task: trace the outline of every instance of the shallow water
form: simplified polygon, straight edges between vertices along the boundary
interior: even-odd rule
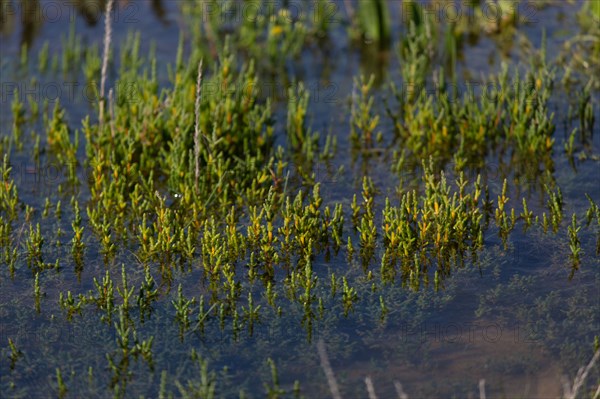
[[[594,253],[595,237],[591,228],[582,230],[583,264],[571,280],[565,228],[557,235],[542,235],[538,230],[524,234],[517,225],[505,249],[493,228],[486,233],[479,269],[471,266],[456,270],[438,293],[430,286],[415,294],[397,283],[370,294],[370,285],[358,267],[349,268],[341,255],[329,263],[321,256],[314,260],[313,269],[324,276],[329,269],[352,278],[362,296],[353,313],[344,318],[339,302],[325,303],[326,317],[316,320],[310,341],[301,325],[303,307],[291,305],[281,318],[267,305],[252,335],[219,329],[218,320],[207,320],[205,334],[188,333],[182,342],[170,300],[175,300],[179,283],[187,296],[208,293],[199,270],[173,273],[173,288],[158,305],[149,321],[136,330],[140,338],[154,336],[154,373],[142,361],[131,365],[134,377],[127,387],[127,396],[157,397],[163,369],[171,378],[168,388],[199,375],[188,355],[194,347],[217,372],[227,367],[226,385],[218,393],[229,398],[242,389],[254,398],[265,395],[264,381],[272,381],[265,359],[272,358],[277,366],[281,387],[289,390],[297,379],[305,397],[325,397],[330,394],[316,349],[316,340],[323,337],[344,398],[367,397],[364,378],[371,375],[379,398],[395,396],[394,381],[399,381],[410,397],[477,397],[479,379],[485,379],[488,397],[557,397],[562,393],[561,376],[575,377],[576,368],[587,363],[592,354],[594,337],[600,330],[600,261]],[[116,333],[91,310],[68,322],[58,304],[59,292],[85,293],[93,289],[93,277],[100,279],[106,271],[97,247],[86,251],[86,264],[80,276],[71,267],[42,277],[43,296],[40,315],[34,309],[32,276],[23,259],[11,279],[4,264],[0,271],[0,305],[1,389],[10,397],[44,397],[57,390],[56,367],[60,367],[70,397],[106,397],[111,376],[105,354],[115,352]],[[353,91],[353,79],[359,72],[383,69],[385,77],[396,79],[399,65],[393,53],[384,68],[368,54],[351,45],[344,34],[343,26],[333,30],[326,49],[310,48],[287,67],[290,76],[263,81],[264,92],[275,99],[277,125],[285,126],[286,80],[303,79],[311,89],[311,122],[314,129],[338,136],[338,153],[329,169],[319,164],[317,179],[323,183],[322,193],[326,204],[341,201],[349,205],[352,193],[359,191],[362,169],[349,158],[348,98]],[[49,41],[50,55],[63,49],[59,38],[69,32],[68,18],[63,13],[59,21],[42,23],[35,34],[26,33],[19,24],[0,37],[3,94],[0,110],[0,135],[10,135],[11,119],[9,85],[14,84],[22,91],[33,90],[41,103],[58,84],[61,103],[66,109],[72,127],[92,111],[81,88],[70,94],[63,83],[74,82],[85,88],[83,73],[39,74],[33,66],[44,41]],[[175,59],[182,21],[177,1],[153,2],[120,2],[123,17],[114,23],[115,55],[130,30],[140,30],[142,54],[155,42],[161,83],[168,84],[167,65]],[[584,193],[600,201],[600,170],[597,159],[578,163],[575,173],[561,149],[571,129],[564,126],[567,105],[565,93],[555,93],[555,177],[566,202],[564,223],[569,223],[571,212],[584,213],[588,205]],[[41,210],[47,195],[53,202],[62,197],[63,207],[62,229],[70,232],[70,195],[55,192],[61,177],[54,176],[50,157],[43,157],[46,167],[36,168],[29,139],[22,151],[10,150],[13,174],[22,202]],[[544,28],[548,34],[548,55],[556,54],[569,30],[577,31],[574,15],[581,5],[553,5],[535,13],[540,18],[518,30],[538,48]],[[463,49],[458,76],[477,78],[497,70],[503,57],[521,62],[528,56],[515,45],[507,57],[493,40],[484,37]],[[398,179],[389,172],[389,162],[383,157],[369,160],[369,172],[381,193],[376,200],[392,194]],[[102,44],[103,20],[90,27],[79,14],[74,19],[75,32],[88,44]],[[492,199],[503,187],[498,159],[491,155],[486,165]],[[511,193],[514,198],[525,196],[534,212],[545,209],[539,190],[526,185],[522,193]],[[30,35],[30,72],[23,72],[17,68],[21,43]],[[120,282],[121,262],[130,267],[138,262],[133,254],[120,257],[109,269],[114,280]],[[8,338],[24,353],[13,370],[9,363]],[[143,270],[131,267],[128,277],[131,285],[143,281]],[[380,322],[379,295],[385,296],[390,314]],[[84,209],[90,190],[83,183],[78,194]],[[50,263],[66,252],[64,248],[45,254]],[[52,237],[58,223],[42,225],[44,232]],[[593,136],[593,154],[598,154],[600,134]],[[151,4],[161,4],[165,15],[159,18]],[[42,86],[30,87],[29,77],[37,76]],[[595,93],[594,113],[599,121],[598,93]],[[118,68],[111,64],[109,88]],[[85,182],[87,169],[80,166],[77,171]],[[42,121],[24,131],[41,130]],[[262,288],[258,282],[252,290],[259,296]],[[345,168],[341,174],[332,173],[342,164]],[[88,368],[93,368],[94,376],[88,381]],[[508,203],[518,209],[520,201]],[[328,291],[326,283],[317,290]],[[43,7],[54,3],[42,0]],[[396,37],[401,27],[395,23]]]

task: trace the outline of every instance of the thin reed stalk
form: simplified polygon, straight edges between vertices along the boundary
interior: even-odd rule
[[[399,381],[394,381],[394,386],[399,399],[408,399],[408,395],[404,392],[402,385]]]
[[[326,376],[333,399],[341,399],[341,397],[336,379],[329,361],[324,342],[321,338],[317,344],[318,353],[320,358],[321,364]]]
[[[198,68],[198,73],[196,90],[195,109],[195,125],[194,146],[195,168],[195,189],[198,194],[198,187],[200,168],[199,162],[200,150],[200,137],[201,133],[200,128],[200,112],[202,80],[203,76],[203,59],[201,59]]]
[[[479,391],[480,399],[486,399],[485,380],[486,379],[480,379],[479,382]]]
[[[597,350],[592,358],[586,367],[584,369],[583,367],[579,369],[576,376],[571,389],[566,383],[564,388],[565,392],[565,398],[570,399],[575,399],[579,391],[583,385],[589,373],[599,359],[600,357],[600,349]],[[600,385],[594,397],[595,399],[600,391]]]
[[[101,72],[100,99],[99,124],[102,126],[104,121],[105,95],[105,90],[107,74],[109,53],[111,44],[112,34],[111,15],[113,7],[114,0],[108,0],[106,5],[105,16],[105,27],[104,44],[102,65]]]
[[[365,382],[369,398],[370,399],[377,399],[377,395],[376,395],[372,380],[369,375],[365,378]]]

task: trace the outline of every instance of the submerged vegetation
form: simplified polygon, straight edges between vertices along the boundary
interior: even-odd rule
[[[95,101],[75,103],[32,99],[15,91],[1,123],[0,208],[0,332],[2,355],[0,389],[11,397],[29,397],[46,380],[55,396],[105,395],[213,398],[235,396],[296,397],[327,393],[324,377],[309,369],[316,363],[315,338],[324,338],[338,359],[348,360],[354,339],[369,343],[387,362],[386,350],[418,368],[430,365],[436,345],[391,345],[400,329],[414,330],[446,311],[450,320],[505,320],[511,328],[532,326],[531,343],[549,349],[569,376],[597,351],[599,307],[593,296],[599,282],[600,215],[597,185],[573,186],[597,176],[598,30],[588,21],[554,60],[545,33],[527,63],[501,62],[476,86],[464,79],[469,69],[459,61],[469,36],[484,35],[500,42],[518,34],[519,20],[507,10],[502,18],[473,26],[440,22],[415,1],[402,2],[411,15],[400,28],[391,24],[389,2],[370,0],[346,5],[348,21],[337,20],[340,3],[316,0],[298,15],[290,5],[266,2],[245,9],[244,18],[235,19],[236,2],[193,1],[180,3],[181,29],[175,58],[165,65],[139,32],[119,41],[111,39],[111,13],[107,13],[104,45],[86,46],[72,27],[61,51],[42,45],[37,57],[25,47],[7,71],[25,80],[73,77],[93,83]],[[384,80],[357,72],[344,97],[326,109],[342,120],[323,130],[316,116],[329,99],[302,80],[301,60],[324,50],[341,30],[354,42],[376,42],[384,54],[394,43],[400,65]],[[15,170],[23,160],[53,175],[47,191],[32,191]],[[4,323],[15,321],[19,328],[43,331],[36,342]],[[483,375],[462,376],[460,396]],[[291,360],[288,349],[299,365],[287,365],[284,383],[278,366]],[[465,309],[454,309],[465,301],[464,284],[474,293]],[[281,95],[265,92],[266,83],[285,88]],[[538,249],[534,254],[518,254],[517,245]],[[422,395],[451,391],[422,388]],[[514,253],[520,266],[511,265],[510,252]],[[248,364],[236,364],[237,355],[243,355]],[[473,13],[481,16],[483,5],[475,5]],[[535,366],[518,363],[529,374]],[[73,341],[60,339],[75,330]],[[587,379],[597,385],[598,373]]]

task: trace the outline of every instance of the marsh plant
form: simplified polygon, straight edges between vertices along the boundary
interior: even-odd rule
[[[529,64],[516,65],[506,60],[476,88],[465,83],[466,93],[458,93],[460,46],[468,27],[440,23],[414,2],[406,2],[412,16],[399,32],[398,67],[379,87],[376,77],[353,70],[346,103],[342,100],[330,125],[316,119],[322,105],[300,71],[318,45],[338,29],[327,17],[332,1],[311,2],[320,18],[294,13],[287,2],[247,8],[247,18],[231,19],[237,2],[181,2],[182,29],[173,61],[166,66],[140,33],[112,39],[111,0],[106,4],[104,45],[85,46],[72,24],[61,52],[41,46],[36,71],[44,79],[59,56],[65,73],[100,82],[98,101],[82,111],[63,101],[43,105],[15,96],[8,111],[13,120],[1,126],[3,159],[0,169],[0,286],[16,296],[0,303],[0,318],[28,325],[89,330],[98,352],[73,357],[87,342],[16,340],[19,333],[9,328],[2,354],[11,365],[1,368],[0,390],[22,398],[35,392],[25,374],[52,381],[53,394],[62,398],[91,392],[103,396],[215,397],[236,395],[301,396],[300,383],[311,384],[315,341],[326,337],[344,362],[361,351],[355,341],[375,346],[387,359],[399,356],[416,369],[435,361],[433,345],[389,347],[384,343],[397,340],[390,332],[410,328],[465,306],[464,285],[480,299],[449,317],[504,319],[543,325],[541,337],[568,368],[588,357],[598,305],[590,300],[600,246],[600,215],[596,190],[582,183],[583,191],[571,187],[590,177],[598,142],[594,134],[597,112],[593,78],[574,100],[566,118],[552,100],[562,95],[564,72],[548,57],[545,38]],[[387,1],[360,1],[350,14],[355,37],[382,44],[393,40]],[[25,184],[16,171],[18,161],[31,155],[36,165],[52,162],[62,176],[43,193]],[[534,251],[543,245],[548,262],[512,265],[507,254],[523,242]],[[486,36],[519,29],[511,14],[486,28]],[[286,99],[265,95],[260,88],[271,79],[286,83]],[[18,71],[28,70],[32,61],[24,50]],[[367,389],[373,396],[378,382],[368,378]],[[233,373],[214,371],[233,363]],[[119,87],[135,87],[134,94],[120,92]],[[510,301],[522,296],[526,301],[513,306]],[[236,355],[250,361],[237,364]]]

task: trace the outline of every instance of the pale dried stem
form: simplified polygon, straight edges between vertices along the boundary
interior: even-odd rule
[[[203,70],[203,60],[201,60],[198,67],[198,71],[196,91],[195,108],[195,123],[194,146],[195,168],[195,186],[196,194],[198,191],[198,187],[200,168],[199,160],[200,152],[200,137],[201,133],[200,122],[200,109],[202,89]]]
[[[369,399],[377,399],[377,395],[376,395],[374,387],[371,379],[369,375],[365,378],[365,382],[367,389]]]
[[[486,399],[485,380],[486,379],[480,379],[479,382],[479,391],[480,399]]]
[[[408,399],[408,395],[404,392],[402,385],[399,381],[394,381],[394,386],[399,399]]]
[[[336,379],[329,361],[325,347],[324,341],[321,338],[317,344],[318,352],[323,370],[324,370],[329,386],[333,399],[341,399],[341,397]]]
[[[595,352],[595,353],[591,360],[585,368],[580,368],[574,381],[572,388],[568,388],[568,384],[565,384],[565,397],[569,399],[576,399],[578,392],[583,385],[589,373],[596,363],[600,357],[600,349]],[[595,396],[595,398],[600,391],[600,386]]]
[[[107,76],[108,62],[111,43],[112,36],[112,32],[111,17],[114,1],[115,0],[108,0],[106,5],[105,16],[105,29],[104,42],[103,57],[101,73],[100,96],[100,100],[99,123],[101,127],[104,121],[105,95],[105,89]]]

